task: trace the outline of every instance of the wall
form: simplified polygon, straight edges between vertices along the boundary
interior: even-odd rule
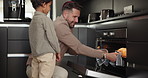
[[[83,10],[82,14],[85,15],[86,14],[99,12],[103,9],[112,9],[112,0],[90,0],[88,1],[87,1],[83,4],[82,5],[83,7],[82,12]]]
[[[62,12],[62,5],[67,1],[72,1],[70,0],[56,0],[56,16],[60,16]]]
[[[25,17],[28,18],[26,17],[31,18],[32,18],[33,15],[35,10],[32,6],[31,2],[29,1],[31,0],[26,0],[25,3]]]
[[[53,13],[54,15],[56,13],[56,16],[60,16],[62,12],[62,7],[63,3],[67,1],[72,1],[70,0],[52,0],[56,2],[57,3],[52,5],[56,5],[54,6],[56,7],[51,10],[56,9],[56,12]],[[25,11],[26,12],[25,17],[29,17],[32,18],[32,14],[33,15],[35,10],[34,9],[32,6],[31,2],[29,1],[31,0],[26,0]],[[50,18],[50,15],[49,16]]]
[[[88,14],[92,13],[96,13],[101,11],[103,9],[112,9],[113,7],[112,3],[113,5],[112,0],[83,0],[81,1],[77,0],[73,0],[76,1],[81,5],[82,5],[81,15],[79,19],[79,22],[83,22],[83,23],[87,22],[88,17],[87,19],[88,15]]]
[[[147,6],[148,0],[114,0],[114,7],[115,13],[118,13],[123,12],[123,9],[125,6],[132,5],[134,6],[134,11],[139,11],[148,10],[148,4]]]
[[[0,22],[3,22],[3,15],[4,17],[3,12],[3,0],[0,0]]]

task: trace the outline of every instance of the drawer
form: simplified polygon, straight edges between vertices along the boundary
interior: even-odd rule
[[[148,35],[147,37],[148,29],[148,19],[144,19],[142,20],[136,20],[128,21],[128,25],[127,29],[128,27],[127,31],[128,29],[127,35],[128,33],[128,38],[127,36],[129,42],[130,41],[148,41]]]
[[[7,28],[5,27],[0,27],[0,54],[7,51]]]
[[[8,53],[30,53],[31,51],[29,41],[8,41]]]
[[[6,53],[8,52],[5,52],[5,54],[0,54],[0,71],[1,75],[0,73],[0,78],[6,78],[7,76],[6,72],[7,74],[7,60]],[[0,51],[0,53],[1,53],[1,52]]]
[[[143,42],[128,42],[127,45],[127,54],[128,62],[133,63],[144,66],[148,66],[148,62],[146,61],[148,58],[148,51],[147,53],[148,45],[148,41],[147,43]]]
[[[8,58],[8,63],[7,67],[8,65],[7,70],[7,78],[28,78],[26,74],[26,65],[27,57],[14,57],[12,58]]]
[[[29,39],[28,32],[28,27],[9,27],[8,30],[8,39]]]

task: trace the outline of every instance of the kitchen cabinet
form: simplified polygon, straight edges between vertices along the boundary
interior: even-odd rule
[[[7,71],[8,77],[6,78],[27,78],[26,71],[26,62],[28,58],[27,58],[29,53],[31,52],[29,41],[28,31],[28,27],[17,27],[13,26],[15,27],[8,27],[8,53],[7,57],[8,57]]]
[[[147,60],[145,59],[148,59],[147,55],[148,55],[147,51],[148,45],[148,41],[147,43],[143,42],[128,42],[127,46],[128,48],[128,53],[127,58],[128,56],[128,61],[129,63],[133,63],[137,65],[137,66],[141,66],[145,67],[145,65],[148,69],[148,62],[144,62]]]
[[[90,47],[95,48],[96,35],[95,30],[95,29],[88,28],[86,27],[76,27],[73,29],[73,33],[75,37],[79,40],[80,40],[81,43]],[[77,58],[71,62],[78,63],[84,65],[86,65],[86,59],[87,57],[82,55],[78,55],[78,58],[76,55]]]
[[[139,41],[142,42],[148,42],[148,35],[147,37],[148,29],[148,19],[142,19],[140,20],[132,20],[128,21],[128,41],[136,42],[134,41],[139,42]]]
[[[147,32],[148,28],[148,20],[147,16],[138,16],[140,17],[135,17],[131,19],[131,20],[127,22],[127,39],[128,37],[127,42],[128,40],[127,45],[127,65],[128,63],[127,68],[127,75],[128,77],[132,76],[131,77],[136,74],[137,77],[137,74],[139,78],[144,78],[148,77],[148,62],[147,64],[146,59],[148,59],[147,55],[148,55],[147,49],[148,47],[148,35],[147,37],[148,30]]]
[[[144,59],[148,59],[146,55],[148,54],[147,52],[148,44],[148,35],[147,37],[148,30],[147,32],[148,26],[147,27],[148,23],[148,19],[138,19],[136,20],[131,20],[127,22],[128,28],[127,26],[128,32],[127,30],[128,49],[128,61],[134,63],[138,64],[139,65],[143,65],[147,66],[148,64],[148,63],[144,62],[143,63]]]
[[[2,78],[6,78],[7,76],[6,72],[7,70],[7,27],[0,27],[0,77]]]
[[[28,27],[8,27],[8,39],[11,40],[17,40],[15,39],[20,40],[28,40],[29,39],[28,32]]]
[[[78,31],[79,35],[77,36],[80,38],[78,38],[82,44],[86,45],[90,47],[95,48],[96,36],[96,34],[95,29],[88,28],[84,27],[80,27]],[[89,66],[94,66],[95,64],[96,59],[95,61],[95,59],[87,56],[82,55],[78,55],[78,62],[77,63],[84,66],[89,65],[87,66],[91,65]]]
[[[11,26],[11,24],[2,24],[6,26],[4,26],[0,25],[1,26],[0,29],[0,78],[27,78],[26,71],[26,63],[28,55],[31,52],[30,49],[28,35],[28,27],[26,26],[18,26],[20,25],[24,25],[22,24],[16,24],[16,26]],[[13,25],[15,25],[14,23]]]
[[[27,57],[8,57],[8,64],[7,75],[8,77],[6,78],[28,78],[26,74],[26,65]]]
[[[96,34],[95,29],[87,28],[85,24],[84,26],[86,27],[76,27],[73,29],[73,33],[81,43],[90,47],[95,48]],[[77,55],[75,59],[75,61],[70,61],[78,64],[79,64],[83,66],[90,65],[94,65],[92,66],[96,65],[93,63],[89,63],[93,61],[95,62],[95,59],[87,56],[81,55]]]
[[[28,27],[8,27],[8,53],[26,53],[24,54],[30,53],[30,47],[29,40],[28,31]]]
[[[79,31],[78,33],[79,29],[80,28],[73,28],[73,33],[75,37],[79,39]]]

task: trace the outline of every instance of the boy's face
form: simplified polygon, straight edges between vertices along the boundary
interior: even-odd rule
[[[52,1],[48,2],[50,3],[44,4],[43,3],[44,10],[42,11],[46,14],[49,14],[47,13],[51,10],[50,6],[51,8]]]

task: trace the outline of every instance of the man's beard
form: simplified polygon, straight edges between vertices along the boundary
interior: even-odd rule
[[[75,27],[74,26],[70,27],[72,26],[69,26],[71,29]]]
[[[74,28],[74,25],[76,24],[72,25],[69,23],[69,28]]]

